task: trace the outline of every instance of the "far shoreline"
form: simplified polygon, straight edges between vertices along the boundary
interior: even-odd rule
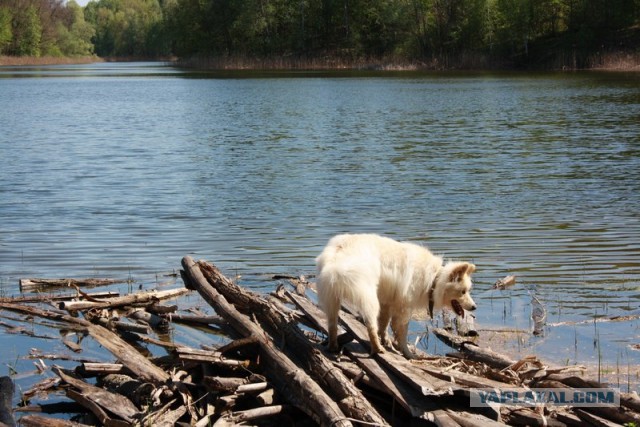
[[[484,61],[473,63],[450,65],[443,65],[436,59],[429,62],[397,59],[361,59],[345,61],[339,58],[324,57],[320,58],[302,58],[282,57],[260,58],[238,57],[233,56],[184,58],[168,57],[109,57],[105,58],[96,56],[70,57],[61,57],[45,56],[41,57],[25,56],[10,56],[0,55],[0,67],[26,66],[73,65],[107,62],[137,62],[154,61],[163,62],[187,69],[207,71],[383,71],[398,72],[425,71],[452,72],[456,71],[497,72],[583,71],[640,72],[640,53],[614,52],[600,56],[591,67],[519,67],[503,64],[490,64]]]

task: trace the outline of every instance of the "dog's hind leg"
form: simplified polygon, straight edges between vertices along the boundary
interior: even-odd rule
[[[328,333],[329,337],[328,350],[331,352],[338,352],[339,350],[338,342],[337,338],[338,332],[338,319],[340,304],[339,300],[337,303],[334,303],[327,307],[326,308],[326,312],[328,324]]]
[[[364,299],[367,303],[367,305],[361,305],[360,308],[362,316],[368,332],[371,348],[371,354],[382,353],[384,349],[381,344],[378,334],[378,316],[380,312],[380,306],[375,291],[369,297]]]
[[[391,316],[390,306],[386,304],[383,304],[380,309],[380,312],[378,318],[378,327],[380,338],[381,343],[383,346],[390,347],[392,344],[387,332]]]

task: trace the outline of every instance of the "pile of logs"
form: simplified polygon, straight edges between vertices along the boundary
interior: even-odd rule
[[[284,285],[271,295],[256,294],[236,285],[211,264],[184,257],[181,272],[186,288],[167,291],[141,293],[120,297],[98,297],[80,292],[75,301],[58,300],[56,310],[44,310],[17,299],[0,301],[0,312],[11,311],[33,318],[46,318],[74,331],[89,335],[115,357],[113,363],[80,362],[74,370],[51,367],[53,375],[22,394],[21,401],[27,403],[37,394],[63,390],[69,400],[57,403],[60,413],[83,414],[72,420],[23,414],[29,410],[54,411],[46,405],[12,407],[6,396],[13,395],[13,383],[5,377],[0,383],[0,423],[13,425],[15,411],[21,411],[20,425],[78,426],[84,425],[129,426],[225,426],[248,422],[254,425],[272,425],[278,423],[328,426],[430,424],[452,426],[541,425],[589,425],[604,426],[640,424],[640,399],[635,394],[621,393],[620,407],[583,407],[540,406],[532,408],[496,404],[484,407],[470,406],[470,390],[479,388],[527,390],[532,387],[549,388],[600,388],[606,386],[586,379],[575,368],[547,366],[534,356],[519,361],[479,346],[444,329],[433,328],[432,332],[456,351],[446,356],[421,355],[411,362],[392,350],[370,357],[366,329],[349,311],[341,311],[343,352],[338,355],[326,353],[322,344],[326,332],[322,313],[305,294],[305,285],[289,291]],[[191,348],[149,337],[151,331],[169,328],[177,321],[216,326],[228,334],[227,343],[217,348]],[[219,316],[187,316],[176,313],[176,307],[161,302],[190,291],[195,289]],[[166,347],[167,356],[149,358],[135,346],[142,341]]]

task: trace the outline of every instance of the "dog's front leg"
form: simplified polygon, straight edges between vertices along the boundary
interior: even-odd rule
[[[394,314],[391,320],[391,327],[394,333],[396,340],[396,344],[399,348],[403,355],[408,359],[412,359],[416,357],[409,349],[407,340],[408,338],[408,324],[412,314],[408,311],[404,310],[402,312]]]

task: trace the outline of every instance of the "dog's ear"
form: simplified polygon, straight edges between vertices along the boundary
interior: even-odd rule
[[[474,264],[463,262],[456,265],[450,274],[450,282],[458,282],[462,279],[465,274],[470,274],[474,272],[476,268]]]

